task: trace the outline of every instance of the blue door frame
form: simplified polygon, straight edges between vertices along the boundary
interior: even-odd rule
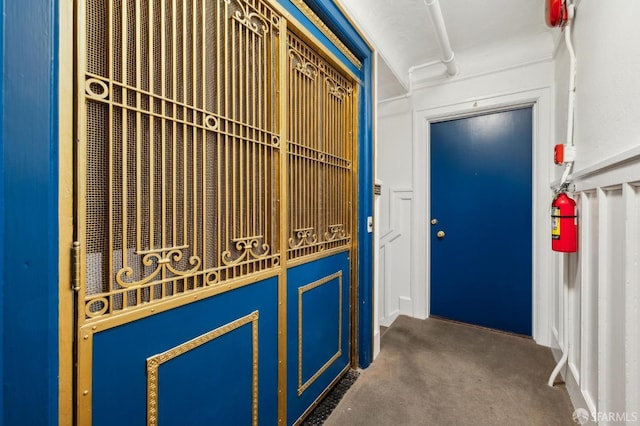
[[[27,0],[20,2],[1,2],[2,14],[0,25],[0,61],[2,72],[0,87],[3,114],[0,123],[2,146],[0,153],[0,200],[2,205],[0,235],[0,332],[0,377],[4,386],[0,390],[0,424],[29,424],[58,425],[59,369],[59,285],[67,286],[59,281],[59,167],[58,154],[60,144],[73,141],[59,141],[59,37],[59,0]],[[331,0],[312,0],[307,3],[342,40],[363,63],[360,69],[355,68],[321,31],[289,0],[280,3],[356,74],[362,85],[359,114],[358,275],[358,354],[360,367],[367,367],[372,359],[372,235],[367,232],[366,218],[373,215],[373,82],[372,77],[373,51]]]
[[[2,307],[2,335],[0,355],[2,362],[2,415],[0,423],[54,425],[58,423],[58,166],[58,2],[49,0],[29,0],[24,2],[2,2],[2,53],[2,122],[1,203],[4,214],[2,218],[0,276]]]

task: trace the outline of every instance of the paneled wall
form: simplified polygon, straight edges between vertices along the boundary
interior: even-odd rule
[[[572,177],[579,214],[579,248],[576,254],[554,254],[554,300],[552,326],[552,345],[558,358],[565,349],[569,351],[568,368],[563,373],[576,408],[586,408],[592,413],[599,424],[611,424],[621,420],[640,422],[640,260],[640,123],[637,118],[640,113],[640,86],[636,77],[640,71],[640,51],[637,46],[640,28],[634,25],[634,17],[640,15],[640,3],[633,0],[619,0],[613,8],[602,2],[579,1],[573,31],[577,57],[577,78],[575,124],[576,161]],[[560,44],[555,61],[556,112],[555,143],[563,143],[566,129],[569,64],[565,45]]]
[[[380,314],[380,325],[389,326],[399,314],[413,313],[413,304],[411,292],[411,275],[412,259],[411,255],[412,237],[412,224],[413,192],[411,188],[391,187],[385,189],[385,195],[389,200],[389,206],[390,210],[388,227],[381,234],[379,246],[379,260],[380,294],[378,307]]]
[[[575,195],[579,218],[579,252],[572,254],[556,254],[555,296],[559,310],[553,321],[554,339],[562,350],[569,350],[567,379],[576,408],[586,408],[600,418],[600,424],[608,424],[612,418],[640,419],[640,337],[637,326],[640,322],[640,156],[632,151],[625,162],[605,162],[575,180],[576,190]]]
[[[377,168],[382,188],[381,194],[378,198],[379,208],[376,220],[379,238],[378,249],[378,296],[376,300],[380,325],[389,326],[399,314],[412,315],[413,311],[411,295],[411,279],[412,214],[413,200],[411,158],[411,115],[407,113],[391,115],[381,120],[378,129],[378,161]]]

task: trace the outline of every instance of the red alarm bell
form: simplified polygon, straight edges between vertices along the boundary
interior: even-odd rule
[[[546,23],[551,27],[563,27],[567,23],[568,19],[568,13],[566,4],[566,0],[546,0],[545,14],[546,18]]]

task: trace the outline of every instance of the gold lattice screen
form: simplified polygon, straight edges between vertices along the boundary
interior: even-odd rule
[[[290,259],[298,258],[327,250],[349,245],[351,241],[352,219],[352,168],[353,140],[352,126],[353,116],[353,84],[333,68],[298,37],[290,34],[288,40],[289,64],[289,116],[288,165],[289,197],[288,228],[289,232],[288,255]]]
[[[280,33],[281,16],[266,3],[258,0],[82,0],[79,5],[78,56],[79,92],[78,96],[79,172],[79,214],[84,225],[79,229],[85,263],[80,298],[85,320],[112,315],[173,296],[229,282],[254,273],[279,267],[283,249],[291,259],[350,244],[352,221],[351,215],[352,95],[352,83],[292,34],[284,38]],[[280,84],[289,84],[289,141],[281,141]],[[282,178],[289,183],[290,212],[280,212],[279,193]],[[282,144],[287,143],[290,152],[286,170],[281,169]],[[289,241],[280,241],[279,232],[288,219]],[[288,41],[289,58],[279,58],[280,44]],[[280,60],[290,63],[290,75],[280,75]]]

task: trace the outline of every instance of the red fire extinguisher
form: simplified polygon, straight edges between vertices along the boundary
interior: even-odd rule
[[[560,252],[577,252],[577,225],[576,202],[562,191],[561,193],[557,194],[552,203],[552,250]]]

